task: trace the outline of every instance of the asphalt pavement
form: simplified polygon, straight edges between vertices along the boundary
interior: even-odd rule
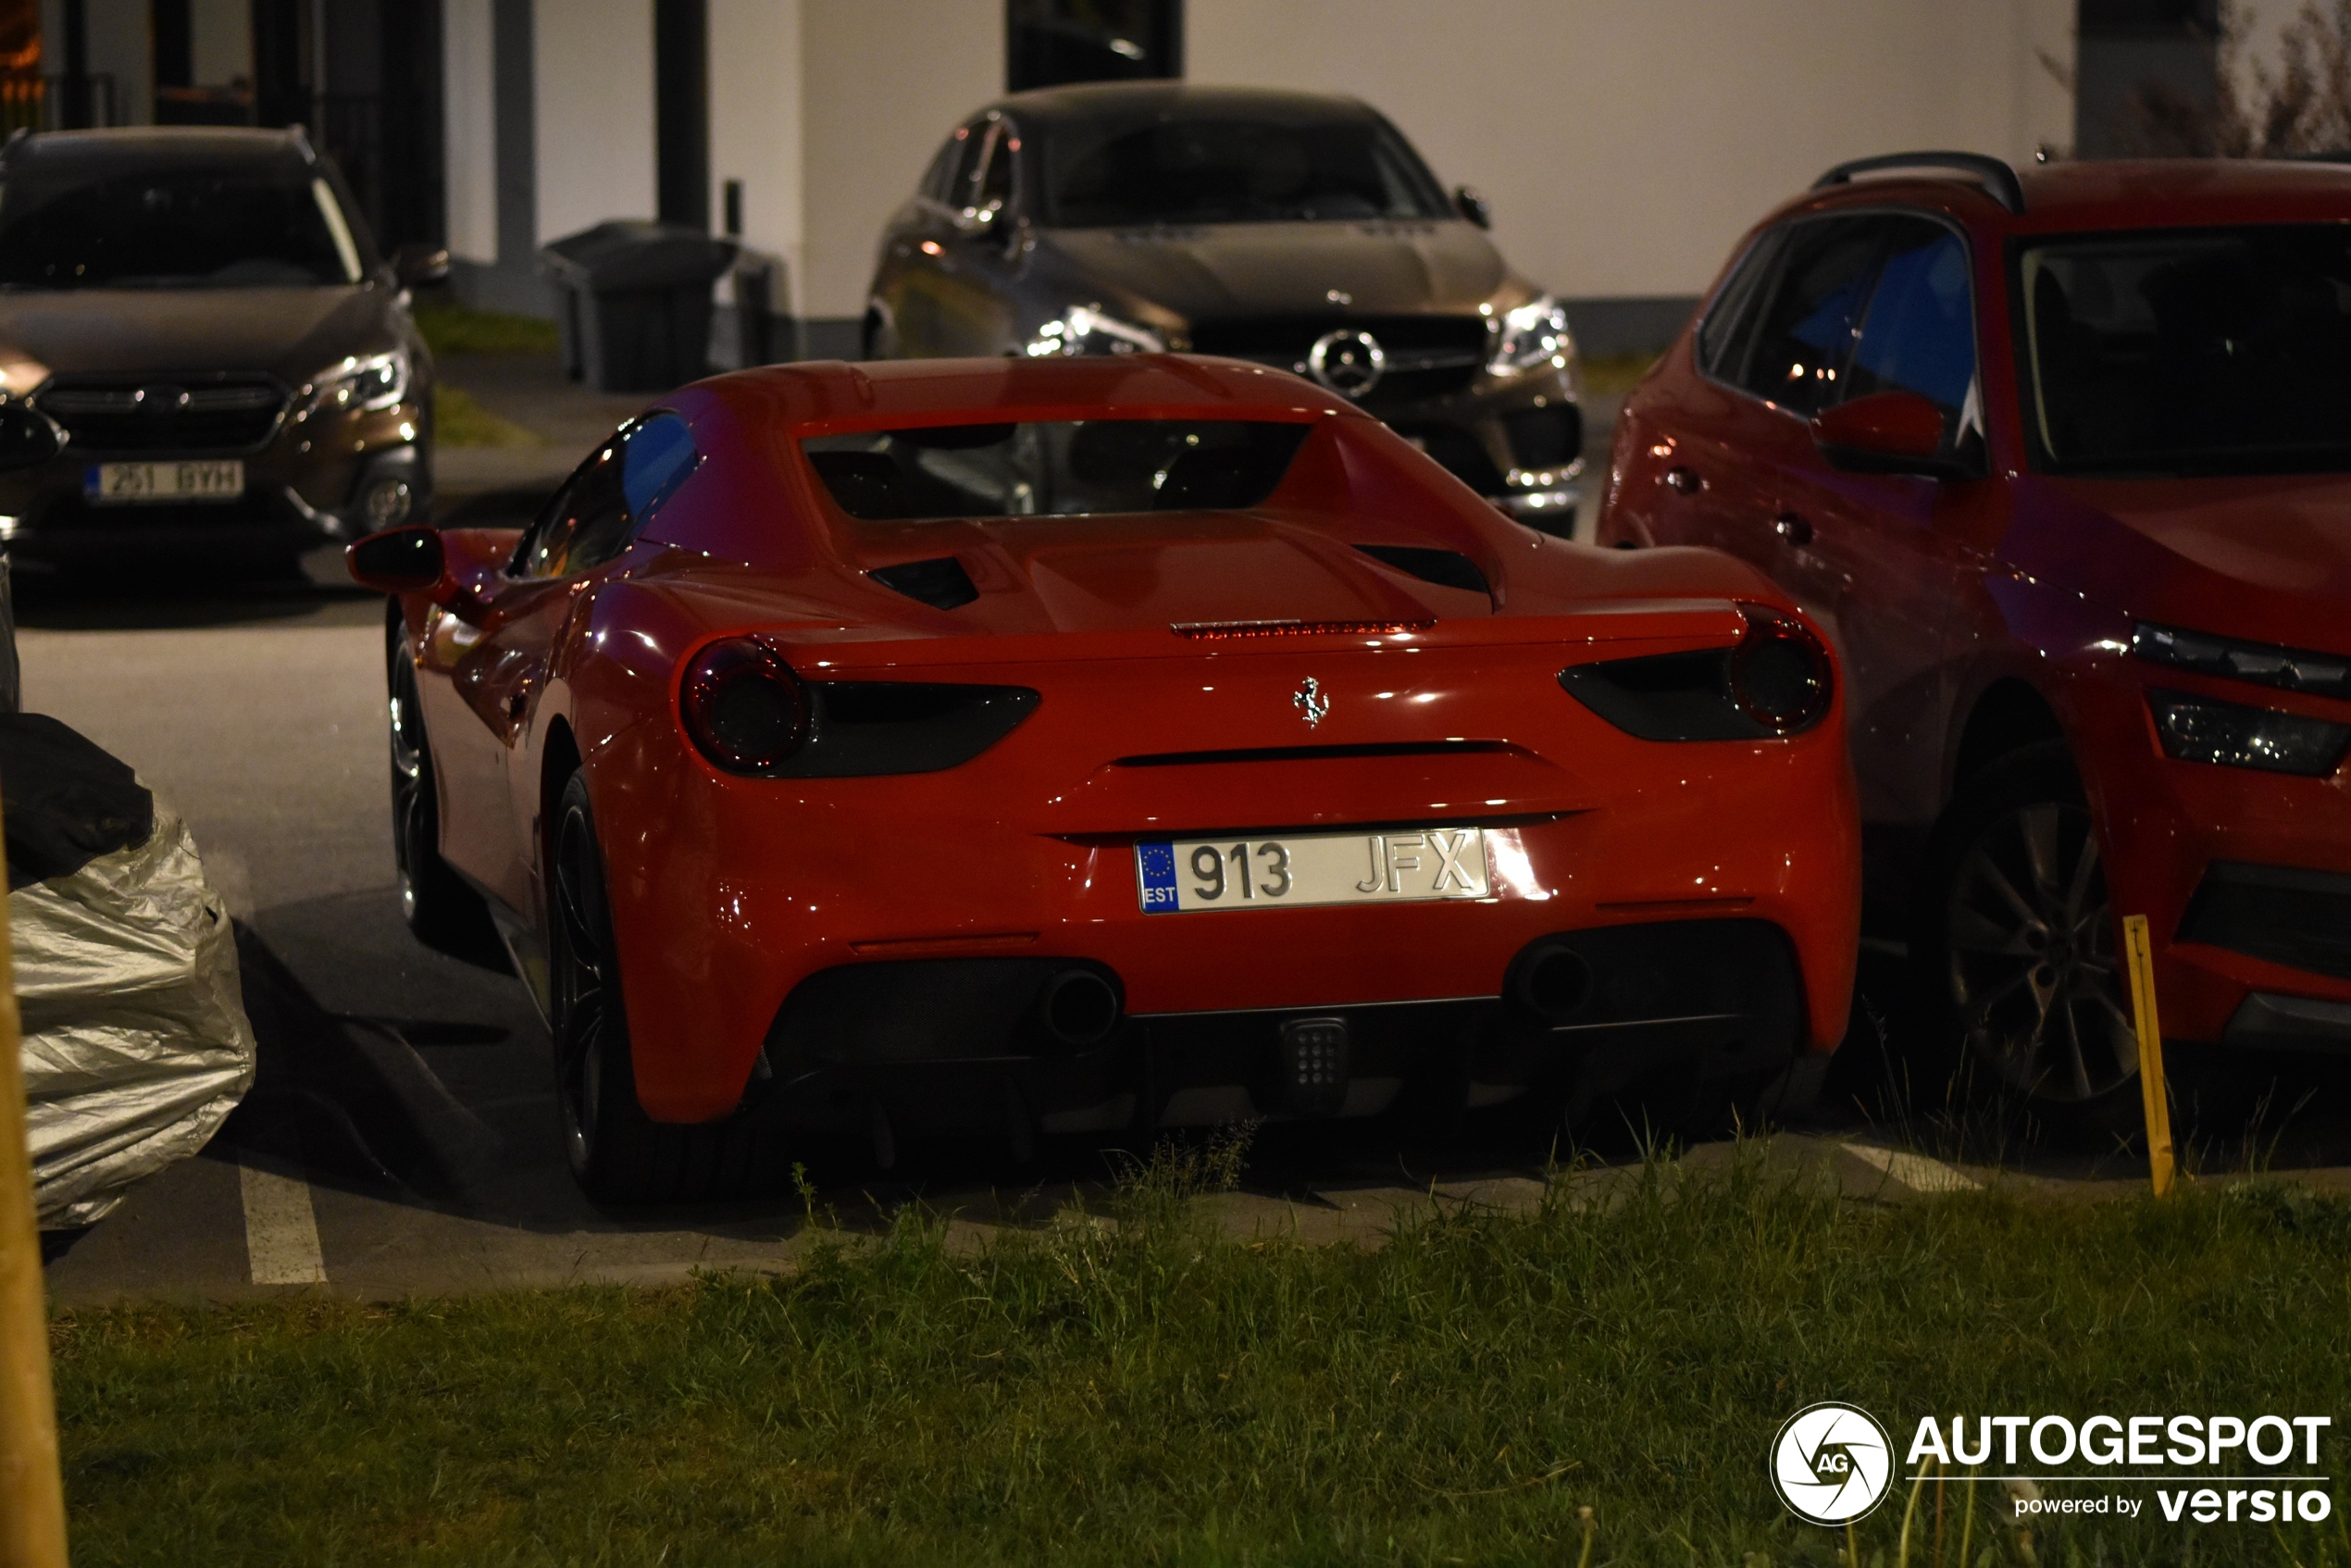
[[[518,980],[423,948],[398,917],[389,824],[381,601],[348,585],[327,556],[304,579],[265,583],[171,579],[20,582],[20,643],[26,707],[59,716],[127,761],[189,821],[208,874],[238,923],[246,999],[262,1049],[256,1089],[204,1153],[155,1176],[98,1226],[47,1238],[51,1289],[66,1303],[154,1296],[215,1300],[318,1288],[374,1298],[586,1282],[678,1279],[695,1268],[783,1269],[803,1243],[809,1210],[802,1196],[690,1210],[602,1210],[577,1192],[561,1160],[547,1036]],[[1462,1202],[1522,1208],[1545,1201],[1551,1146],[1538,1137],[1488,1138],[1475,1128],[1435,1146],[1396,1147],[1385,1128],[1266,1131],[1243,1189],[1212,1201],[1233,1230],[1375,1241],[1403,1211]],[[851,1226],[879,1226],[895,1203],[925,1202],[969,1238],[1104,1208],[1113,1161],[1082,1143],[1050,1147],[1026,1161],[989,1143],[912,1149],[887,1176],[851,1153],[818,1163],[818,1202]],[[443,367],[491,410],[542,434],[537,446],[442,454],[443,516],[524,517],[611,426],[648,400],[598,397],[564,383],[549,360],[523,358]],[[1770,1157],[1822,1172],[1857,1199],[1899,1199],[2001,1178],[2091,1195],[2136,1189],[2142,1169],[2126,1154],[2021,1155],[2004,1169],[1925,1159],[1849,1110],[1858,1076],[1840,1087],[1847,1113],[1774,1142]],[[2294,1138],[2264,1148],[2340,1186],[2351,1139],[2320,1084],[2287,1091]]]

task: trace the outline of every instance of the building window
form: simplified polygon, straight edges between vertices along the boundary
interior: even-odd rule
[[[1182,75],[1182,0],[1007,0],[1007,90],[1014,92],[1084,81],[1176,79]]]

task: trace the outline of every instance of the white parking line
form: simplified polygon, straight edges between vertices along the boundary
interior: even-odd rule
[[[257,1285],[298,1285],[325,1283],[327,1279],[310,1188],[305,1180],[261,1168],[246,1158],[240,1161],[243,1204],[252,1281]]]
[[[1843,1148],[1916,1192],[1925,1193],[1975,1190],[1981,1188],[1981,1181],[1952,1166],[1926,1156],[1847,1141]]]

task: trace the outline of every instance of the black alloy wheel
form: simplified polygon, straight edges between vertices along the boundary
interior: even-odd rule
[[[2116,916],[2107,890],[2096,826],[2079,779],[2061,741],[2026,749],[1994,764],[1963,783],[1937,832],[1926,887],[1920,980],[1948,1039],[2030,1107],[2085,1130],[2121,1130],[2139,1111],[2137,1050]]]
[[[548,891],[551,1016],[559,1110],[566,1158],[576,1180],[593,1198],[615,1203],[690,1201],[737,1196],[775,1188],[780,1177],[777,1139],[760,1137],[745,1114],[701,1126],[655,1123],[636,1098],[630,1037],[599,842],[584,775],[575,774],[566,783],[555,814]]]
[[[503,965],[503,953],[482,898],[442,860],[439,851],[439,808],[428,734],[419,704],[417,681],[396,601],[388,639],[388,703],[392,839],[403,917],[415,936],[429,947],[476,961]]]
[[[613,1161],[611,1146],[626,1138],[626,1129],[611,1126],[620,1109],[606,1076],[611,1066],[625,1066],[628,1044],[603,892],[603,878],[583,778],[576,774],[566,786],[560,809],[550,890],[551,1009],[558,1092],[567,1161],[577,1180],[601,1196]]]

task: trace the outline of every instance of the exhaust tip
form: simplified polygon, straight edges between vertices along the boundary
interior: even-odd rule
[[[1091,969],[1073,968],[1057,973],[1046,981],[1039,993],[1039,1009],[1046,1033],[1064,1046],[1078,1049],[1092,1046],[1106,1039],[1118,1023],[1123,1008],[1118,991],[1107,978]]]
[[[1581,954],[1564,945],[1546,944],[1530,951],[1520,960],[1512,989],[1513,997],[1524,1009],[1550,1023],[1563,1022],[1580,1012],[1590,998],[1593,983],[1591,966]]]

